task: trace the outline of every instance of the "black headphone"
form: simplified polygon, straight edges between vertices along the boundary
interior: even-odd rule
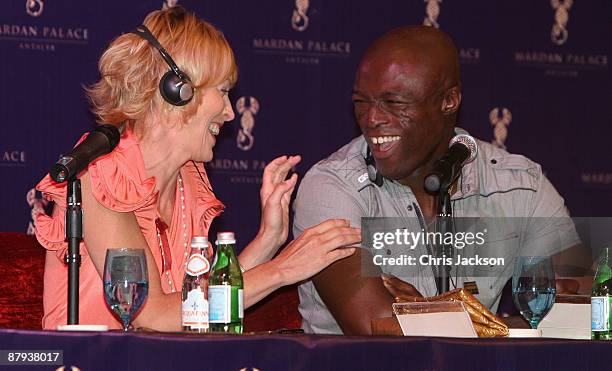
[[[136,30],[131,32],[146,40],[158,50],[164,60],[171,69],[164,74],[160,81],[159,86],[160,93],[164,100],[172,105],[179,106],[185,105],[192,100],[194,93],[194,88],[190,78],[180,70],[172,58],[150,31],[145,25],[140,25]]]
[[[366,157],[364,157],[367,169],[367,173],[370,181],[380,187],[383,185],[384,180],[382,175],[378,171],[376,167],[375,161],[368,145],[367,150]]]

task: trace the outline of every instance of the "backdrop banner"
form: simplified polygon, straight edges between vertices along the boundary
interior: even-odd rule
[[[302,154],[303,160],[295,170],[302,175],[314,164],[359,134],[352,112],[351,93],[355,69],[367,45],[381,34],[399,25],[424,24],[440,28],[451,35],[460,51],[463,99],[459,124],[475,136],[538,162],[564,198],[573,216],[612,216],[612,156],[608,142],[612,136],[611,93],[608,60],[612,49],[610,19],[612,4],[609,0],[540,0],[498,1],[384,0],[373,1],[280,0],[254,1],[230,0],[182,0],[178,2],[223,30],[234,49],[240,70],[239,82],[229,95],[237,118],[223,128],[215,148],[215,159],[206,165],[216,195],[229,207],[214,223],[213,230],[235,230],[241,248],[258,230],[260,210],[258,193],[264,165],[281,154]],[[176,0],[154,0],[133,2],[16,0],[3,3],[0,15],[0,64],[4,88],[0,89],[0,174],[2,180],[0,230],[33,232],[32,216],[50,207],[33,188],[62,153],[67,152],[79,137],[95,125],[83,89],[98,79],[97,60],[113,38],[138,26],[149,11],[177,4]]]

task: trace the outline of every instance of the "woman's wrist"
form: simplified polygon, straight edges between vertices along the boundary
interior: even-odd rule
[[[266,261],[273,256],[281,245],[283,241],[279,241],[280,237],[278,232],[273,232],[265,228],[262,222],[262,225],[259,230],[254,240],[259,247],[260,251],[267,253],[270,257]]]
[[[240,254],[238,258],[242,268],[247,271],[257,266],[270,260],[277,251],[278,247],[271,236],[267,235],[260,230],[260,231],[252,241],[245,248]]]
[[[266,277],[268,277],[271,285],[274,290],[289,284],[289,282],[283,270],[275,259],[273,259],[266,262],[261,265],[262,269],[266,272]]]

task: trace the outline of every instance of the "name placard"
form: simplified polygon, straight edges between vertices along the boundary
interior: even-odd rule
[[[403,333],[406,336],[426,336],[449,337],[476,338],[477,335],[469,315],[462,302],[419,302],[417,303],[394,303],[393,308]]]

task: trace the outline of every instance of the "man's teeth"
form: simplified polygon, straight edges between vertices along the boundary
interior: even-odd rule
[[[219,125],[215,123],[211,123],[208,128],[209,131],[212,135],[216,135],[215,136],[219,134],[220,129]]]
[[[378,137],[373,137],[371,138],[373,143],[376,144],[380,144],[397,141],[401,139],[401,137],[399,136],[382,136]]]

